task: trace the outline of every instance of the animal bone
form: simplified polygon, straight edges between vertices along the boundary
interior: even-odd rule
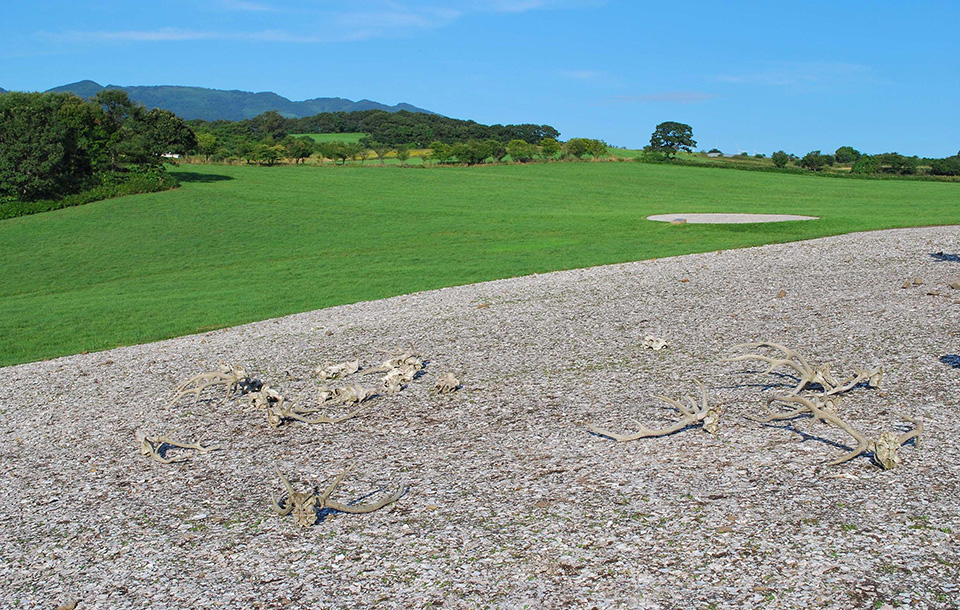
[[[171,406],[175,404],[184,396],[190,394],[195,394],[195,405],[199,402],[200,395],[206,388],[218,385],[226,385],[226,399],[230,399],[233,391],[240,388],[241,383],[246,382],[247,387],[252,385],[243,368],[232,367],[220,361],[217,371],[201,373],[184,381],[175,388],[175,394],[170,403]]]
[[[724,409],[721,405],[709,406],[705,387],[700,380],[695,380],[700,389],[700,402],[699,406],[693,396],[684,396],[684,402],[661,396],[655,396],[656,399],[666,402],[677,408],[681,415],[681,420],[675,424],[663,429],[651,429],[643,426],[637,422],[638,432],[631,434],[619,434],[594,426],[588,426],[588,430],[594,433],[611,438],[619,442],[636,440],[641,438],[665,436],[704,421],[702,428],[711,434],[716,433]]]
[[[376,395],[376,390],[357,385],[353,385],[333,389],[334,394],[331,399],[334,404],[349,404],[354,403],[359,404]]]
[[[838,465],[851,460],[864,453],[872,453],[873,461],[883,469],[891,469],[902,463],[898,454],[899,447],[913,439],[918,439],[923,430],[922,421],[901,414],[897,417],[913,424],[914,428],[908,432],[900,435],[890,432],[884,432],[875,442],[856,430],[848,423],[840,419],[836,412],[836,405],[838,398],[811,397],[811,398],[789,395],[777,395],[769,398],[767,402],[768,406],[776,401],[800,405],[791,411],[771,414],[765,417],[747,417],[761,423],[791,419],[808,412],[816,420],[839,427],[856,441],[857,446],[848,453],[827,463],[831,465]]]
[[[721,362],[732,362],[750,360],[759,360],[770,365],[764,373],[769,373],[780,366],[786,366],[794,370],[801,379],[789,395],[796,395],[809,386],[814,385],[819,385],[823,388],[825,397],[843,393],[866,381],[869,388],[878,388],[884,371],[882,367],[866,370],[855,368],[856,374],[840,381],[834,377],[830,369],[830,365],[826,364],[815,367],[797,351],[785,347],[780,344],[769,342],[737,344],[734,348],[757,347],[770,348],[783,352],[785,358],[776,358],[760,354],[748,354],[722,359]]]
[[[166,464],[187,459],[188,458],[165,458],[164,455],[168,448],[174,448],[193,449],[200,453],[204,453],[220,449],[216,446],[209,446],[205,447],[199,442],[192,444],[180,443],[171,439],[166,435],[162,435],[157,437],[149,437],[139,429],[135,433],[141,454],[146,457],[151,458],[161,463]]]
[[[389,395],[393,395],[400,392],[403,388],[402,383],[404,381],[404,377],[399,370],[393,369],[381,378],[382,386],[385,393]]]
[[[658,351],[669,345],[666,341],[660,338],[651,335],[647,335],[643,340],[643,347],[654,350],[654,351]]]
[[[460,385],[458,380],[452,373],[448,372],[441,376],[435,384],[434,391],[437,395],[451,393],[457,390]]]
[[[365,370],[363,375],[385,372],[395,369],[399,369],[405,366],[414,367],[414,372],[423,368],[423,362],[421,358],[412,351],[409,351],[393,357],[385,361],[377,367]]]
[[[278,498],[273,498],[272,507],[279,515],[284,516],[293,513],[296,522],[303,527],[310,527],[316,523],[318,511],[327,508],[345,513],[360,514],[372,512],[381,508],[395,501],[404,494],[403,485],[398,486],[397,490],[378,502],[365,504],[342,504],[329,499],[335,489],[346,475],[353,470],[356,464],[351,464],[342,473],[338,475],[322,494],[318,495],[315,488],[307,492],[297,492],[275,466],[275,470],[286,491]]]
[[[315,370],[321,381],[336,379],[350,375],[357,372],[360,368],[359,363],[359,359],[352,361],[347,361],[337,364],[327,361],[320,367]]]
[[[319,409],[301,407],[297,404],[287,407],[285,398],[275,390],[265,385],[261,391],[253,394],[250,402],[256,407],[264,409],[268,423],[272,427],[276,428],[282,425],[288,420],[294,420],[309,424],[320,424],[324,423],[335,424],[354,417],[360,413],[359,409],[345,415],[333,418],[323,415],[316,417],[308,417],[319,412]]]

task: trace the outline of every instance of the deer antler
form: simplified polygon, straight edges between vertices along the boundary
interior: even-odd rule
[[[762,418],[749,417],[761,423],[768,423],[772,421],[790,419],[809,412],[814,419],[839,427],[856,441],[857,446],[848,453],[827,463],[830,465],[838,465],[851,460],[865,453],[872,453],[874,462],[884,469],[894,469],[900,462],[897,450],[908,441],[918,437],[923,431],[922,423],[916,419],[900,415],[899,417],[914,424],[914,429],[900,436],[890,432],[884,432],[877,441],[873,441],[856,430],[848,423],[840,419],[835,410],[838,398],[792,396],[788,395],[777,395],[768,399],[768,406],[776,401],[801,405],[790,412],[772,414]]]
[[[195,405],[199,402],[200,395],[206,388],[218,385],[226,385],[226,399],[230,398],[233,392],[242,381],[249,379],[243,368],[230,366],[220,361],[217,371],[201,373],[184,381],[175,388],[175,394],[170,403],[171,406],[175,404],[184,396],[191,394],[195,395]]]
[[[866,381],[869,387],[875,388],[879,387],[883,372],[883,367],[869,370],[855,369],[856,374],[840,381],[834,377],[828,364],[815,367],[801,354],[794,350],[773,342],[758,342],[735,345],[733,349],[758,347],[775,349],[783,353],[785,357],[777,358],[760,354],[747,354],[721,359],[721,362],[731,362],[751,360],[758,360],[770,365],[764,373],[769,373],[781,366],[786,366],[792,369],[799,375],[800,379],[797,385],[788,395],[796,395],[810,385],[819,385],[824,389],[823,396],[831,396],[843,393]]]
[[[719,419],[724,409],[719,405],[713,407],[709,406],[705,387],[700,380],[695,380],[700,389],[700,404],[691,396],[684,397],[684,402],[661,396],[653,397],[673,405],[682,414],[680,421],[664,429],[649,429],[638,423],[639,431],[635,433],[626,435],[616,433],[594,426],[588,426],[588,430],[596,434],[609,437],[619,442],[636,440],[641,438],[665,436],[704,421],[702,428],[712,434],[716,432]]]
[[[314,489],[309,492],[297,492],[275,466],[275,470],[285,488],[285,493],[278,498],[273,499],[272,506],[275,511],[283,517],[293,512],[298,524],[305,527],[311,526],[316,522],[317,511],[326,508],[346,513],[361,514],[375,511],[399,499],[404,493],[403,485],[398,486],[397,490],[386,497],[375,503],[360,504],[342,504],[329,499],[335,489],[342,481],[344,477],[354,469],[356,463],[351,463],[344,471],[337,475],[322,493],[318,495]]]
[[[181,443],[170,439],[166,434],[155,437],[149,437],[140,430],[136,430],[135,436],[139,444],[141,454],[164,464],[169,464],[175,462],[185,460],[189,458],[165,458],[164,455],[168,448],[174,448],[192,449],[202,453],[206,453],[210,451],[219,450],[219,446],[209,446],[205,447],[199,442],[192,444]]]

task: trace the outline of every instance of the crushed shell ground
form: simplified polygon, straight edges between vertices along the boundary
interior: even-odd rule
[[[960,602],[960,291],[948,287],[960,274],[960,228],[943,227],[874,232],[509,279],[333,308],[179,339],[6,368],[0,403],[0,608],[153,608],[575,607],[580,608],[956,608]],[[920,417],[927,428],[919,446],[905,445],[900,469],[882,472],[865,456],[840,466],[824,465],[853,446],[839,430],[802,418],[790,425],[762,426],[744,417],[764,410],[766,396],[792,382],[753,363],[717,363],[735,343],[776,340],[839,372],[882,364],[887,371],[882,390],[857,388],[842,400],[842,414],[870,437],[898,427],[896,412]],[[175,384],[225,360],[307,405],[315,398],[315,366],[358,357],[367,367],[412,344],[427,360],[423,375],[398,395],[374,398],[366,414],[335,426],[291,423],[275,430],[243,398],[227,400],[218,392],[168,405]],[[331,512],[307,529],[269,510],[271,496],[282,491],[275,464],[298,489],[326,485],[354,459],[358,464],[331,497],[341,502],[372,501],[396,482],[407,488],[398,501],[366,516]],[[727,409],[715,438],[694,427],[666,437],[619,444],[585,431],[590,423],[618,430],[669,424],[674,415],[652,396],[692,394],[698,378]],[[200,438],[223,449],[168,466],[146,459],[137,451],[136,429],[189,442]],[[447,396],[430,393],[436,378],[453,371],[464,387]],[[641,347],[647,334],[670,343],[660,352]]]

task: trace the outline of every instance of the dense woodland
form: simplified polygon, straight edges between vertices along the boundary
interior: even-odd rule
[[[176,184],[164,173],[164,154],[188,152],[197,146],[194,134],[184,121],[171,112],[160,109],[148,110],[130,100],[125,92],[106,89],[87,101],[71,94],[10,92],[0,95],[0,202],[6,210],[18,204],[46,200],[55,201],[84,192],[94,199],[118,195],[170,188]]]

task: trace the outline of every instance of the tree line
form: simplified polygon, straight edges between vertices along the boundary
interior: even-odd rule
[[[184,121],[171,112],[160,109],[148,109],[131,101],[124,90],[103,90],[88,101],[71,94],[11,92],[0,94],[0,204],[61,198],[86,191],[97,191],[96,198],[109,193],[123,194],[169,188],[176,183],[164,174],[164,155],[185,153],[197,147],[194,134]]]
[[[193,120],[188,123],[198,135],[208,133],[216,138],[221,147],[220,156],[243,156],[258,143],[267,142],[278,143],[291,134],[318,133],[365,133],[373,141],[392,147],[427,148],[433,141],[451,145],[462,142],[496,140],[505,144],[513,140],[521,140],[537,146],[543,138],[558,139],[560,132],[548,125],[523,124],[515,125],[486,125],[471,121],[450,118],[439,115],[401,111],[393,113],[380,110],[364,111],[324,113],[302,118],[286,118],[274,111],[266,112],[253,118],[240,121],[213,121]]]

